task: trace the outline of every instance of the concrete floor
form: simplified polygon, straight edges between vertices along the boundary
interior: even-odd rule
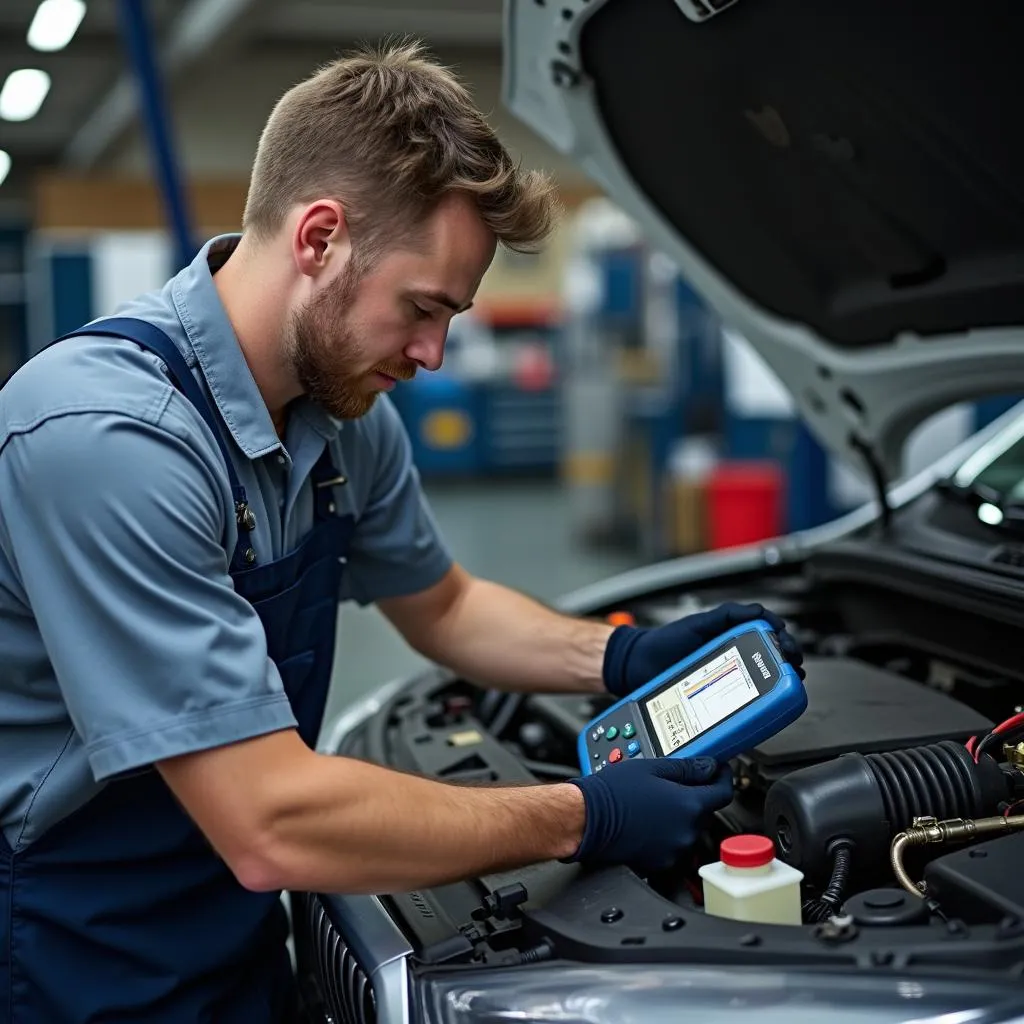
[[[438,522],[457,560],[470,572],[508,585],[546,602],[575,589],[637,565],[637,559],[621,552],[586,550],[574,539],[569,510],[557,482],[537,481],[425,485]],[[424,664],[376,609],[347,605],[341,609],[336,668],[326,718],[328,722],[347,704],[389,680],[408,674]]]

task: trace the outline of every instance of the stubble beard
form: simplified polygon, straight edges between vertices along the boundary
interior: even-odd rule
[[[354,419],[365,415],[373,406],[379,392],[372,388],[370,378],[378,371],[399,380],[410,379],[416,368],[405,361],[382,362],[369,371],[355,369],[365,364],[364,351],[351,320],[351,310],[361,274],[350,262],[337,283],[324,291],[293,316],[287,341],[289,362],[304,393],[333,417],[340,419]]]

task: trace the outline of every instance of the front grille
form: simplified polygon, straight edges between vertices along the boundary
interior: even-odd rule
[[[327,1020],[333,1024],[376,1024],[377,1019],[375,996],[372,984],[365,970],[359,963],[346,942],[331,920],[321,902],[316,896],[307,896],[304,901],[306,905],[306,922],[312,946],[310,953],[317,986]]]

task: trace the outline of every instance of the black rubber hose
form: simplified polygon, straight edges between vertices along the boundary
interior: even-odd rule
[[[821,900],[837,908],[841,905],[850,873],[852,860],[852,849],[849,845],[843,844],[837,847],[835,851],[835,860],[831,880],[821,896]]]
[[[959,744],[944,741],[931,746],[866,755],[865,759],[872,770],[882,796],[887,819],[900,829],[906,827],[917,814],[928,813],[941,820],[945,818],[979,816],[984,810],[980,788],[972,777],[975,767],[970,757]]]
[[[805,902],[803,906],[803,914],[808,923],[822,923],[837,912],[842,903],[846,886],[850,875],[852,864],[852,847],[846,843],[840,843],[835,847],[832,873],[828,884],[820,896]]]
[[[977,763],[961,742],[943,741],[930,745],[864,755],[852,753],[790,772],[772,784],[765,800],[764,818],[767,834],[775,840],[781,858],[801,871],[821,892],[831,877],[836,842],[846,840],[856,849],[857,865],[869,866],[886,859],[893,835],[909,827],[917,816],[934,816],[937,820],[981,817],[995,813],[1012,792],[1000,765],[984,754]]]
[[[546,939],[536,946],[522,950],[519,956],[520,963],[525,964],[530,964],[540,962],[551,958],[553,953],[553,949],[550,943]]]

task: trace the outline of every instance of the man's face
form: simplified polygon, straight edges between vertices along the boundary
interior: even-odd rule
[[[457,195],[445,200],[427,223],[423,236],[411,247],[388,250],[362,275],[351,261],[291,318],[287,349],[291,366],[304,392],[335,418],[348,419],[365,415],[380,392],[392,389],[396,381],[410,380],[420,368],[435,370],[441,366],[448,327],[453,314],[469,306],[493,257],[496,242],[469,199]]]

